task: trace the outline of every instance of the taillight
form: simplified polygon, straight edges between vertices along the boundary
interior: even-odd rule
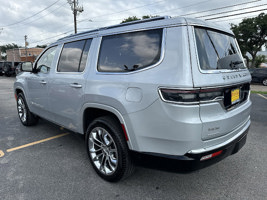
[[[213,101],[217,101],[223,99],[223,91],[224,90],[215,88],[209,89],[196,89],[192,90],[182,89],[170,89],[160,88],[159,91],[161,97],[163,101],[170,102],[186,104],[197,104],[202,102]]]

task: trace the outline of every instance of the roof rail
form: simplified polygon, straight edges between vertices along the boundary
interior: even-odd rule
[[[161,17],[156,17],[145,19],[133,21],[120,24],[110,26],[101,28],[98,30],[104,30],[114,28],[126,26],[136,24],[148,22],[153,21],[161,20],[170,18],[170,16],[159,16]]]
[[[145,19],[133,21],[120,24],[104,27],[83,32],[76,34],[72,34],[70,35],[57,40],[58,41],[68,38],[73,37],[77,37],[75,36],[91,33],[96,32],[101,30],[105,30],[114,28],[126,26],[136,24],[148,22],[160,20],[172,18],[169,16],[159,16],[161,17],[156,17]]]

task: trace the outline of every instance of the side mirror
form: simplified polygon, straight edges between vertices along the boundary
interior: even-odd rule
[[[30,72],[34,71],[33,70],[33,64],[30,62],[25,62],[23,63],[22,63],[21,67],[21,71]]]

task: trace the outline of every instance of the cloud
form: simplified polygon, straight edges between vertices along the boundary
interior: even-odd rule
[[[9,0],[7,1],[1,1],[0,14],[0,45],[11,43],[16,43],[22,46],[24,45],[24,35],[28,35],[28,40],[31,46],[35,46],[38,44],[43,44],[50,43],[68,34],[73,33],[73,15],[70,6],[67,2],[67,0],[59,0],[56,4],[56,0],[37,1],[31,0],[17,1],[19,0]],[[83,5],[84,11],[77,17],[78,23],[78,31],[83,31],[119,23],[124,19],[130,16],[142,17],[144,15],[165,15],[176,16],[193,12],[197,12],[244,2],[249,2],[249,0],[241,0],[237,2],[230,0],[219,1],[213,0],[206,1],[204,0],[181,1],[167,0],[149,0],[145,1],[141,0],[137,0],[133,1],[129,0],[99,0],[95,1],[79,0],[80,4]],[[13,26],[6,26],[23,20],[44,9],[55,2],[54,5],[37,15]],[[226,25],[230,22],[239,23],[242,18],[247,16],[242,15],[236,20],[229,21],[228,18],[223,22],[218,22],[221,24]],[[246,6],[260,5],[264,1],[259,1]],[[228,10],[241,8],[241,6],[227,9]],[[196,14],[188,17],[192,17],[201,16]],[[216,12],[203,13],[206,14],[212,14]],[[254,13],[251,15],[256,15],[259,13]]]

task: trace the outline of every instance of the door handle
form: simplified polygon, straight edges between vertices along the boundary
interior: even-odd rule
[[[69,85],[72,87],[75,88],[82,88],[82,85],[77,83],[73,83]]]
[[[43,80],[39,82],[44,85],[48,83],[47,82]]]

